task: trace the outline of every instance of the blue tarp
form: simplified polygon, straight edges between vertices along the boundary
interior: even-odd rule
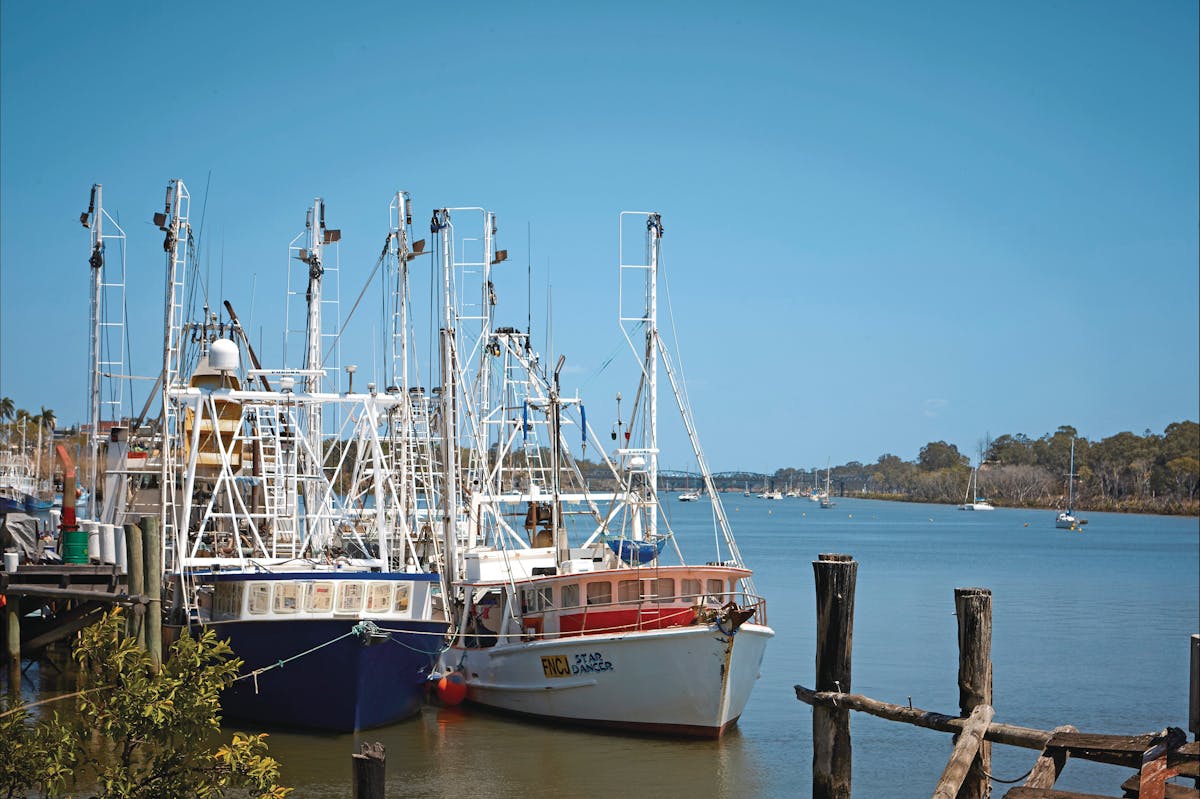
[[[644,564],[650,562],[658,556],[664,546],[666,539],[662,538],[654,542],[637,542],[626,539],[608,540],[608,545],[621,560],[629,564]]]

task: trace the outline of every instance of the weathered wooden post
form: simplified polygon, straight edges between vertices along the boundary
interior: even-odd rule
[[[156,670],[162,665],[162,562],[159,518],[152,516],[144,516],[142,520],[143,545],[142,550],[145,574],[144,589],[149,598],[144,627],[146,639],[146,648]]]
[[[127,588],[130,595],[136,597],[144,593],[145,577],[143,554],[143,533],[138,525],[131,523],[124,524],[127,558]],[[135,638],[140,648],[145,649],[146,639],[144,626],[145,620],[145,605],[137,601],[131,608],[127,626],[127,634]]]
[[[1193,735],[1193,740],[1200,740],[1200,634],[1192,634],[1190,640],[1191,645],[1190,668],[1189,711],[1189,729]],[[1194,780],[1196,787],[1200,788],[1200,774]]]
[[[21,669],[20,640],[20,608],[21,596],[16,595],[7,597],[5,608],[6,633],[5,648],[8,665],[8,675],[9,691],[16,695],[20,690]]]
[[[353,799],[385,799],[385,759],[384,746],[380,741],[373,744],[365,743],[360,744],[360,753],[352,754],[353,772]]]
[[[818,560],[813,563],[816,593],[817,630],[815,691],[850,692],[854,597],[858,564],[847,554],[820,554]],[[813,799],[850,799],[852,758],[849,709],[815,705],[813,709]]]
[[[959,670],[958,674],[960,713],[962,717],[969,717],[978,705],[992,706],[992,672],[990,656],[992,637],[992,601],[991,590],[986,588],[956,588],[954,592],[958,631],[959,655]],[[987,776],[991,766],[991,744],[983,740],[979,748],[975,768],[966,776],[957,795],[961,799],[984,799],[990,792],[990,782]]]

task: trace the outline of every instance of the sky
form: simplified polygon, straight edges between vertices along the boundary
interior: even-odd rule
[[[418,237],[434,208],[480,206],[495,211],[508,262],[497,267],[498,325],[531,326],[540,351],[567,356],[563,387],[584,397],[590,423],[605,431],[616,417],[615,394],[633,395],[636,364],[617,323],[618,213],[657,210],[664,220],[661,324],[681,367],[711,469],[762,471],[916,455],[928,441],[945,440],[973,455],[984,437],[1019,432],[1036,438],[1068,423],[1092,440],[1200,417],[1200,217],[1198,9],[1196,2],[828,3],[355,3],[55,4],[8,0],[0,4],[0,393],[25,409],[53,408],[64,424],[86,418],[89,232],[78,223],[92,183],[103,183],[105,207],[125,230],[132,374],[156,376],[162,357],[163,236],[150,222],[172,177],[187,183],[210,298],[230,298],[269,363],[280,363],[289,249],[315,197],[325,198],[328,226],[342,229],[339,257],[343,312],[363,288],[387,233],[389,200],[400,189],[412,194]],[[342,358],[369,374],[380,357],[378,301],[347,325]],[[686,438],[666,421],[672,398],[664,387],[661,468],[691,469]]]

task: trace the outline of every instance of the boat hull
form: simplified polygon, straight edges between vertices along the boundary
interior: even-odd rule
[[[590,635],[499,645],[484,649],[456,648],[447,653],[447,662],[463,669],[470,702],[504,711],[580,725],[599,726],[680,736],[718,738],[738,721],[759,675],[766,644],[774,634],[769,627],[745,623],[730,636],[711,626],[692,626],[614,635]]]
[[[386,620],[377,625],[391,632],[388,637],[373,641],[352,632],[358,618],[212,622],[208,626],[222,639],[228,639],[235,655],[245,661],[243,675],[284,662],[282,666],[240,680],[221,694],[224,715],[268,724],[343,732],[349,732],[396,723],[417,713],[422,705],[427,678],[437,660],[447,625],[443,622]]]

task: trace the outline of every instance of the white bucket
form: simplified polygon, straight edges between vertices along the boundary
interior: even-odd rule
[[[98,522],[91,520],[83,520],[78,523],[87,533],[88,537],[88,546],[87,550],[89,561],[94,562],[99,562],[101,558],[101,549],[99,527]]]
[[[128,555],[127,551],[125,530],[123,525],[113,525],[114,533],[115,563],[117,564],[119,573],[126,574],[128,570]]]
[[[116,561],[115,548],[115,534],[113,525],[100,523],[99,528],[100,562],[103,564],[114,564]]]
[[[3,554],[3,562],[5,571],[13,572],[17,571],[19,563],[19,553],[14,549],[9,550],[5,550]]]

